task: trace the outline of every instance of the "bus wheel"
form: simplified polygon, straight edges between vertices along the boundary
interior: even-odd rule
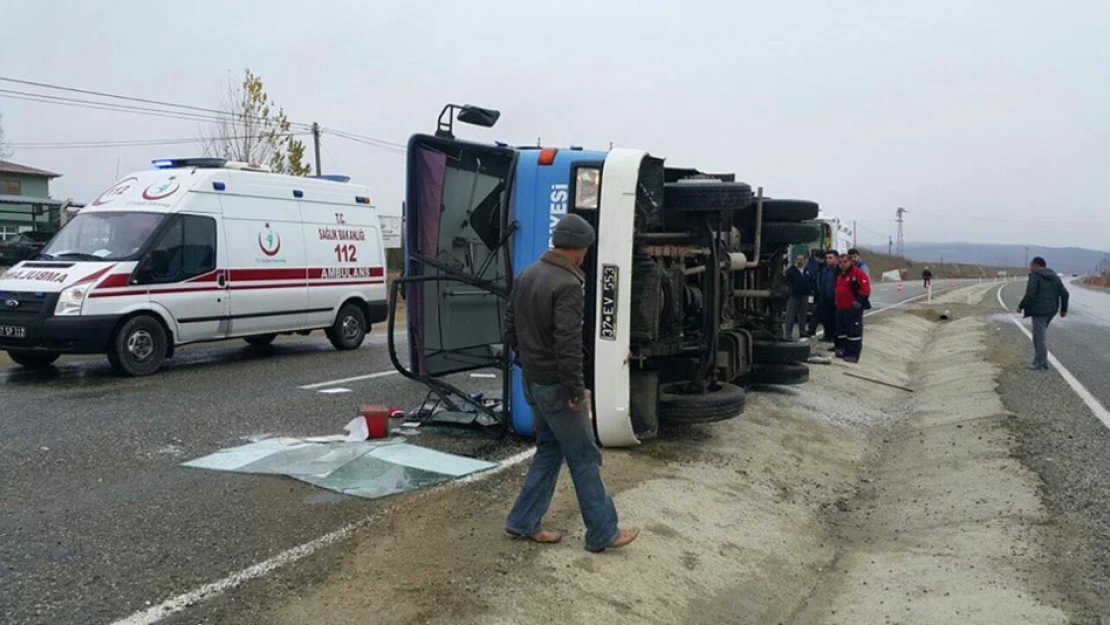
[[[360,307],[352,303],[348,303],[341,308],[332,327],[326,331],[327,336],[335,349],[343,351],[357,349],[362,343],[368,330],[366,316]]]
[[[168,340],[167,332],[157,320],[147,315],[141,315],[129,319],[118,329],[109,347],[108,360],[116,371],[129,377],[140,377],[155,373],[161,366],[166,356]]]
[[[792,364],[774,364],[756,365],[751,374],[751,380],[752,384],[769,385],[794,385],[806,383],[809,378],[809,368],[804,364],[796,363]]]
[[[704,392],[698,392],[690,387],[688,382],[676,382],[662,385],[659,396],[659,418],[661,423],[676,425],[716,422],[736,417],[744,411],[746,404],[746,394],[743,388],[727,383],[720,383]]]
[[[762,244],[767,247],[778,246],[818,240],[821,236],[822,232],[820,224],[805,222],[798,223],[782,222],[763,223]]]

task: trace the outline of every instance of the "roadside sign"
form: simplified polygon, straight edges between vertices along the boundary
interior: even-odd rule
[[[402,217],[398,215],[380,215],[381,230],[384,248],[389,249],[398,249],[402,247]]]

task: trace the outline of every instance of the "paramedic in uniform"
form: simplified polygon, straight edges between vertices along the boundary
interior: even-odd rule
[[[844,254],[839,257],[839,272],[836,278],[835,294],[837,337],[835,345],[836,356],[850,363],[857,363],[862,350],[863,328],[863,311],[869,307],[870,286],[868,274],[859,268],[848,255]]]
[[[580,268],[596,235],[588,222],[576,214],[567,214],[552,229],[552,248],[515,278],[506,315],[506,341],[522,366],[525,398],[535,415],[536,452],[522,489],[507,519],[506,530],[512,535],[541,543],[557,543],[563,538],[560,532],[543,529],[542,521],[550,505],[564,458],[568,465],[586,529],[585,546],[592,553],[626,546],[638,537],[639,529],[620,530],[615,506],[599,474],[602,461],[588,412],[583,363],[584,275]]]

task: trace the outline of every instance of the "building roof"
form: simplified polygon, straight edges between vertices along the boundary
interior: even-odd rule
[[[0,160],[0,174],[12,174],[31,177],[50,178],[56,178],[62,175],[60,174],[27,166],[4,160]]]
[[[77,203],[71,201],[30,196],[16,195],[0,195],[0,205],[32,205],[56,207],[60,207],[68,204],[69,207],[83,207],[83,204]]]

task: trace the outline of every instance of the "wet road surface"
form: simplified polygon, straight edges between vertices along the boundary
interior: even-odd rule
[[[1005,406],[1015,414],[1014,423],[1020,446],[1019,458],[1040,475],[1042,498],[1057,520],[1052,529],[1064,539],[1063,549],[1076,564],[1061,574],[1060,589],[1090,606],[1090,613],[1081,615],[1076,622],[1110,623],[1110,500],[1105,496],[1110,490],[1110,431],[1058,372],[1028,371],[1027,366],[1032,355],[1032,341],[1010,321],[1011,314],[1000,313],[997,318],[999,348],[997,358],[1004,367],[999,383]],[[1068,318],[1054,320],[1048,331],[1048,347],[1057,359],[1104,408],[1110,404],[1110,291],[1091,289],[1078,284],[1068,284],[1071,300]],[[1024,291],[1024,281],[1004,287],[1001,295],[1008,311],[1014,311]]]
[[[344,497],[289,479],[214,472],[179,467],[178,463],[259,437],[339,434],[364,400],[409,409],[424,400],[425,388],[398,375],[333,383],[329,381],[392,370],[382,332],[375,332],[360,351],[335,352],[324,337],[282,337],[270,348],[251,348],[239,341],[183,348],[158,375],[137,379],[117,378],[103,357],[62,359],[54,372],[33,373],[0,361],[0,503],[0,623],[106,623],[247,566],[371,514],[379,502]],[[487,438],[446,432],[434,446],[466,454],[503,455],[521,449],[521,443],[509,440],[495,450]],[[465,380],[462,384],[498,387],[498,380]],[[320,392],[339,388],[351,391],[334,394]]]
[[[227,575],[375,513],[383,502],[343,497],[291,479],[204,471],[179,467],[180,462],[261,437],[338,434],[364,400],[410,410],[425,398],[425,388],[394,373],[386,350],[384,328],[378,328],[359,351],[337,353],[322,335],[279,338],[273,346],[253,349],[238,341],[183,347],[158,375],[137,379],[118,378],[103,357],[64,357],[53,370],[39,373],[19,369],[0,353],[0,581],[0,623],[107,623]],[[425,430],[418,442],[458,453],[495,459],[519,452],[526,444],[513,438],[496,444],[475,434]],[[900,295],[895,284],[876,284],[873,300],[878,309],[924,292],[908,282]],[[462,375],[456,380],[469,390],[494,390],[501,382]]]

